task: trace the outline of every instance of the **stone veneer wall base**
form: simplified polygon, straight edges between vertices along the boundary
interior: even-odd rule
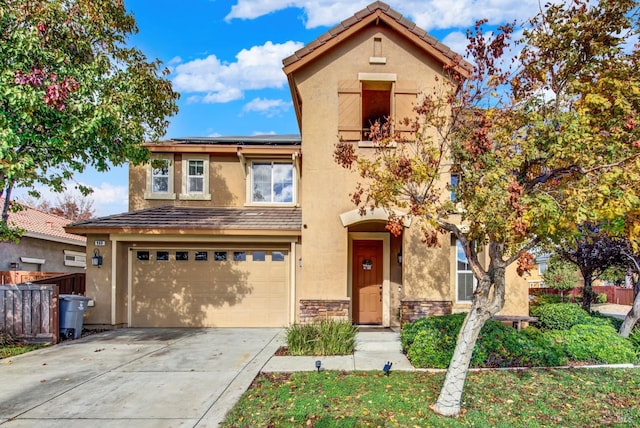
[[[406,299],[401,300],[401,325],[428,316],[434,316],[447,315],[452,313],[452,307],[453,305],[451,301],[436,301],[428,300]]]
[[[350,320],[349,319],[350,300],[339,300],[305,299],[301,299],[299,305],[300,315],[299,319],[301,323],[309,323],[326,319],[332,319],[340,321]]]

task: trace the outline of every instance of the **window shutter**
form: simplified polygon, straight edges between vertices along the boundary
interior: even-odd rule
[[[394,119],[395,131],[399,133],[401,138],[410,140],[414,139],[414,135],[410,125],[406,125],[402,122],[407,118],[411,120],[415,117],[414,109],[418,91],[417,90],[417,85],[415,81],[399,81],[395,83],[394,93],[395,109]]]
[[[350,80],[348,81],[339,81],[338,90],[339,109],[338,110],[338,134],[341,140],[348,141],[360,141],[362,131],[361,114],[361,93],[360,82],[357,80]]]

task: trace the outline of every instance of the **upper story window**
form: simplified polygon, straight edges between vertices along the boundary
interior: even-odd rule
[[[174,186],[174,163],[172,154],[154,154],[148,164],[146,181],[147,183],[144,197],[147,199],[175,199]]]
[[[152,175],[152,193],[168,193],[169,189],[170,169],[170,163],[168,159],[159,159],[152,163],[151,167]]]
[[[211,200],[211,195],[209,191],[209,154],[189,154],[183,155],[182,164],[182,191],[178,198],[182,200]]]
[[[390,119],[392,120],[392,133],[400,133],[402,137],[409,139],[412,137],[412,131],[409,125],[403,123],[403,119],[414,117],[413,108],[418,94],[416,81],[398,81],[395,73],[359,73],[358,80],[346,81],[340,81],[338,88],[339,115],[338,120],[338,130],[340,138],[344,141],[369,141],[369,129],[377,120],[383,123]]]
[[[204,193],[204,160],[188,160],[187,185],[187,193]]]
[[[294,197],[294,167],[292,162],[280,161],[253,161],[250,169],[251,203],[291,204],[295,202]]]

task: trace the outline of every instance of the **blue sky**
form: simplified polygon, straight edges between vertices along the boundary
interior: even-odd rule
[[[135,17],[140,31],[129,40],[130,45],[138,47],[151,59],[159,58],[171,71],[170,77],[176,90],[181,93],[178,114],[170,119],[170,124],[166,137],[272,134],[299,134],[285,76],[282,70],[282,60],[332,27],[367,6],[372,1],[301,0],[125,0],[126,7]],[[456,51],[463,53],[465,44],[464,31],[481,18],[487,18],[493,25],[535,15],[538,7],[538,0],[386,0],[389,5]],[[102,216],[128,211],[128,166],[122,166],[105,173],[89,171],[75,177],[77,181],[94,188],[93,198],[97,216]],[[43,199],[54,202],[57,196],[43,189]]]

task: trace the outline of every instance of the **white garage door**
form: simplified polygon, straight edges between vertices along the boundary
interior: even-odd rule
[[[185,249],[148,249],[132,248],[132,292],[131,325],[135,327],[272,327],[288,325],[289,301],[289,255],[285,249],[215,249],[207,248]]]

